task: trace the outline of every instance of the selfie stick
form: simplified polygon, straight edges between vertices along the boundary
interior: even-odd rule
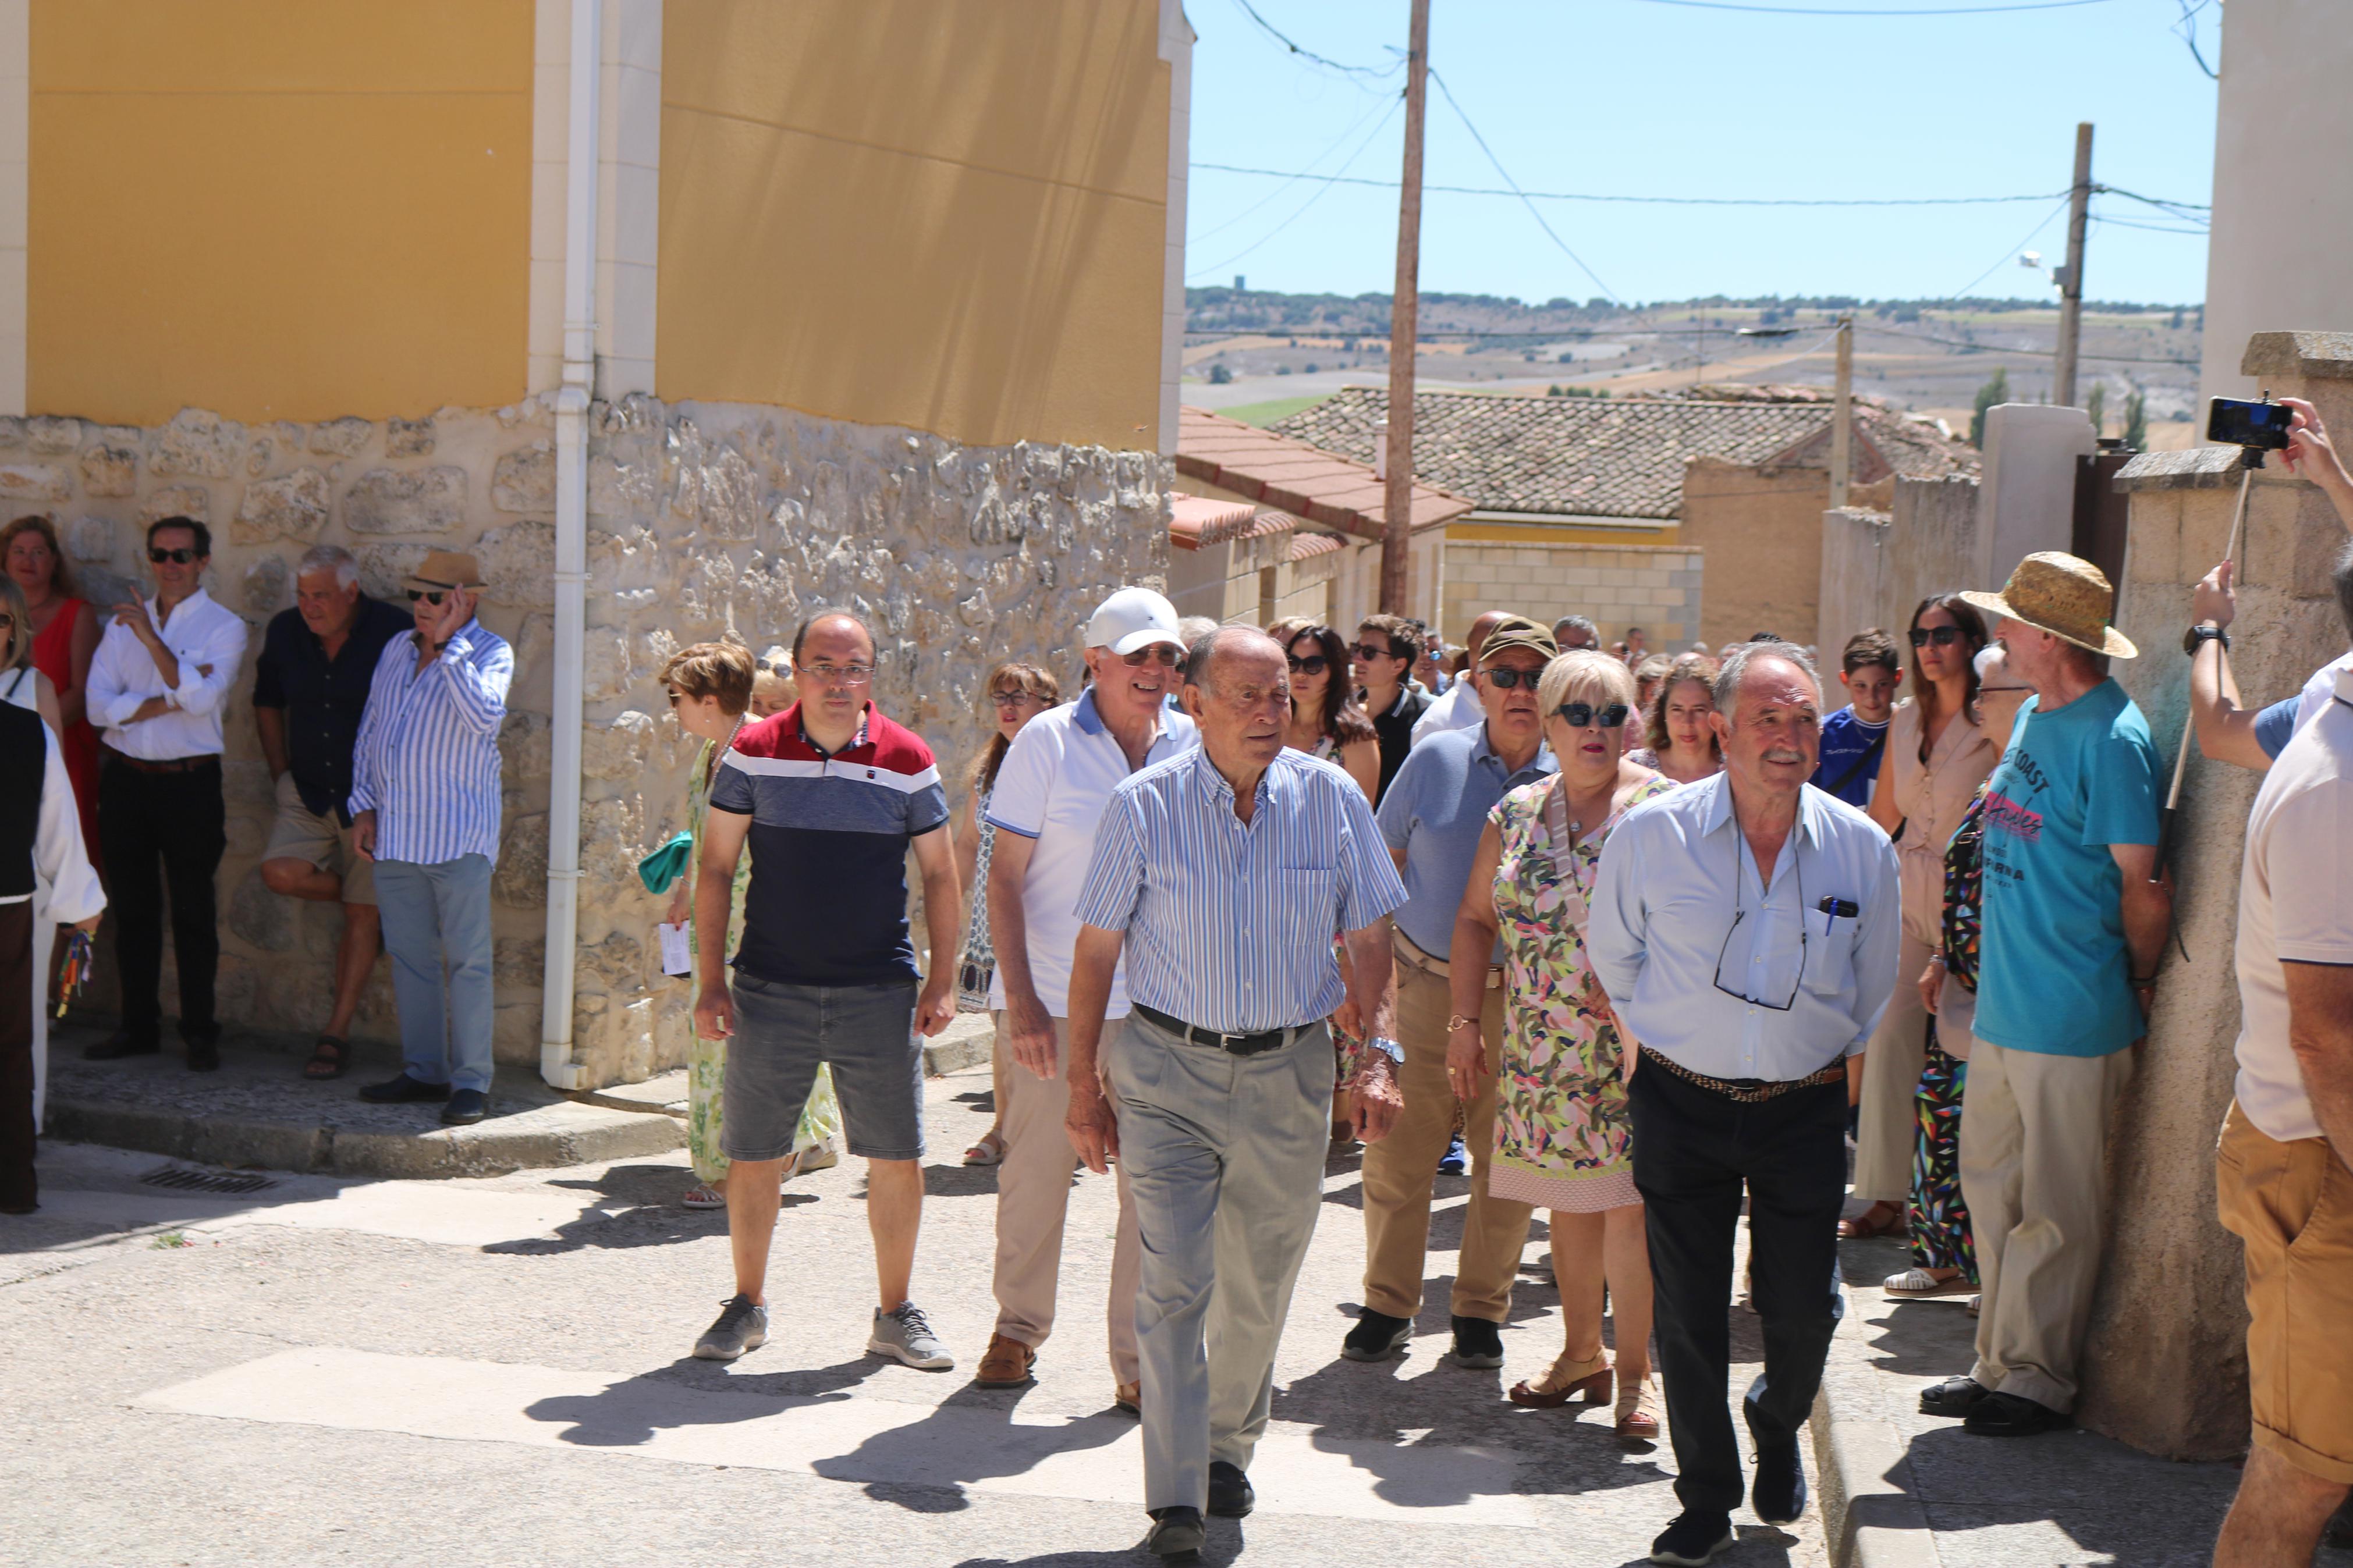
[[[2152,880],[2163,879],[2186,771],[2195,723],[2194,710],[2186,715],[2168,794],[2162,810]],[[2242,534],[2253,468],[2260,466],[2260,450],[2245,447],[2241,483],[2224,560],[2235,563]],[[2218,655],[2227,659],[2227,650]]]

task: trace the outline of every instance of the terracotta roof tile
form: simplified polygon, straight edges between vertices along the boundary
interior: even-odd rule
[[[1173,497],[1170,525],[1170,542],[1177,548],[1195,550],[1259,531],[1254,526],[1261,514],[1260,509],[1250,504],[1179,494]],[[1282,518],[1281,527],[1292,526],[1292,519]]]
[[[1362,460],[1187,405],[1180,413],[1179,473],[1246,495],[1306,521],[1362,538],[1378,539],[1385,530],[1385,486],[1373,477],[1368,448]],[[1417,532],[1441,526],[1470,512],[1472,501],[1419,481],[1413,487],[1412,528]]]

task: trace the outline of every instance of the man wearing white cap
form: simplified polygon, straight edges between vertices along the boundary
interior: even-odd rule
[[[991,999],[1017,1063],[1003,1116],[1007,1152],[999,1170],[995,1289],[1000,1314],[975,1380],[983,1386],[1015,1386],[1029,1381],[1038,1349],[1051,1331],[1071,1173],[1071,1146],[1066,1135],[1069,989],[1079,922],[1074,913],[1099,824],[1114,787],[1129,774],[1198,743],[1194,721],[1166,705],[1185,651],[1175,607],[1158,593],[1131,586],[1112,594],[1092,617],[1083,633],[1089,685],[1077,702],[1050,710],[1023,727],[1000,766],[987,817],[998,831],[985,891],[997,962]],[[1135,1315],[1140,1244],[1124,1166],[1118,1171],[1119,1209],[1108,1310],[1109,1349],[1118,1405],[1136,1407],[1139,1378]],[[1120,1029],[1128,1009],[1122,973],[1113,974],[1105,1030]]]

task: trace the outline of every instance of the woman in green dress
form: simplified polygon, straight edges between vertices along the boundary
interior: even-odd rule
[[[733,643],[702,643],[680,650],[659,674],[681,727],[703,742],[692,768],[688,793],[688,827],[693,841],[686,869],[674,892],[669,916],[671,924],[690,923],[694,868],[699,866],[709,794],[718,763],[748,721],[747,712],[754,689],[754,662],[749,649]],[[726,1041],[693,1036],[689,1049],[688,1144],[697,1183],[682,1196],[684,1206],[700,1209],[723,1208],[728,1160],[722,1143],[722,1107]],[[785,1165],[785,1177],[837,1164],[842,1119],[828,1068],[821,1066],[797,1126],[793,1153]],[[729,926],[722,938],[731,957],[742,926],[750,857],[746,854],[737,862]],[[690,953],[696,951],[702,937],[689,925]]]
[[[1623,754],[1638,691],[1625,663],[1589,648],[1559,655],[1542,671],[1537,698],[1558,773],[1507,794],[1489,815],[1456,921],[1455,952],[1489,952],[1500,933],[1505,952],[1505,1023],[1489,1194],[1546,1208],[1567,1346],[1546,1375],[1511,1389],[1513,1403],[1539,1407],[1609,1402],[1614,1373],[1602,1344],[1605,1288],[1617,1331],[1615,1432],[1630,1445],[1655,1441],[1661,1429],[1649,1352],[1652,1298],[1641,1205],[1633,1183],[1626,1074],[1627,1045],[1585,950],[1588,902],[1604,843],[1629,808],[1676,786]],[[1451,1037],[1447,1067],[1457,1096],[1469,1101],[1486,1066],[1475,1024]],[[1476,1020],[1482,973],[1459,965],[1452,983],[1456,1015]]]

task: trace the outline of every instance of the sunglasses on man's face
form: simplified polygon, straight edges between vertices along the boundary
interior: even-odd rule
[[[1525,685],[1532,690],[1538,685],[1541,670],[1521,669],[1509,667],[1490,667],[1480,671],[1482,679],[1498,689],[1507,690]]]
[[[1910,646],[1916,649],[1933,643],[1939,647],[1949,647],[1958,639],[1961,634],[1960,628],[1950,624],[1933,627],[1913,627],[1909,634]]]
[[[1355,646],[1349,650],[1356,658],[1361,661],[1398,658],[1387,648],[1361,643]]]
[[[159,564],[168,563],[185,564],[198,559],[197,552],[191,548],[172,548],[150,547],[148,553],[151,563]]]
[[[444,591],[435,590],[421,590],[408,589],[406,594],[412,605],[421,600],[429,605],[438,607],[444,603],[447,595]]]
[[[1572,729],[1582,729],[1593,723],[1606,729],[1622,728],[1630,717],[1630,709],[1623,703],[1613,703],[1598,708],[1582,700],[1564,703],[1556,710],[1556,714]]]
[[[1177,648],[1168,643],[1155,643],[1121,656],[1124,664],[1132,668],[1141,668],[1149,662],[1168,668],[1173,668],[1179,663],[1180,654]]]
[[[1303,658],[1286,655],[1287,665],[1292,672],[1311,676],[1321,676],[1328,669],[1328,661],[1325,656],[1319,653]]]

